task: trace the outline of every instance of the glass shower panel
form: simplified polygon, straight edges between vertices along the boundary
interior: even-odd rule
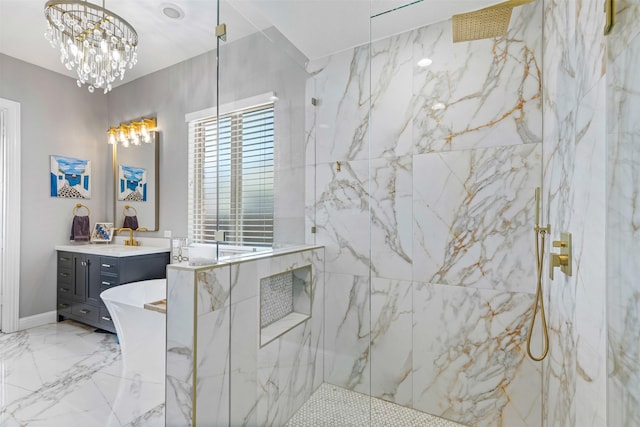
[[[533,240],[534,190],[541,182],[542,155],[541,58],[542,1],[514,8],[507,36],[453,44],[451,13],[469,12],[462,7],[439,15],[432,2],[424,1],[386,11],[372,2],[370,72],[371,84],[369,168],[369,203],[371,227],[370,282],[371,305],[370,377],[373,406],[384,400],[466,425],[541,426],[542,366],[527,358],[525,340],[536,286]],[[525,392],[534,389],[533,395],[524,399]]]
[[[271,24],[272,18],[257,6],[241,1],[220,1],[220,22],[226,24],[227,39],[219,44],[218,112],[221,117],[230,115],[239,117],[229,132],[231,151],[229,162],[232,189],[229,204],[231,212],[242,211],[242,220],[251,234],[254,224],[269,224],[274,251],[316,241],[314,204],[316,188],[315,108],[317,101],[314,78],[305,70],[308,58],[276,27]],[[230,296],[222,326],[230,332],[228,413],[230,425],[285,425],[323,382],[323,350],[324,266],[322,254],[311,251],[266,258],[250,263],[240,263],[229,266]],[[305,318],[298,326],[280,328],[275,334],[271,332],[284,324],[293,312]],[[258,192],[265,195],[257,205],[252,197]]]
[[[638,235],[638,213],[640,209],[637,195],[640,190],[640,132],[637,126],[637,118],[640,111],[640,62],[640,39],[637,28],[637,8],[620,8],[617,18],[618,24],[607,38],[607,149],[608,153],[607,188],[607,226],[606,235],[608,355],[607,410],[607,425],[615,426],[640,425],[640,353],[638,343],[640,339],[640,322],[638,316],[640,309],[640,268],[637,261],[640,250],[640,239]]]

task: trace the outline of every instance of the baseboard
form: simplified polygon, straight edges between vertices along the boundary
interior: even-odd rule
[[[56,322],[57,320],[57,311],[53,311],[47,312],[35,315],[22,318],[19,319],[19,330],[28,329]]]

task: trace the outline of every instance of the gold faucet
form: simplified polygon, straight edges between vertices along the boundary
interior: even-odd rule
[[[549,268],[549,274],[551,279],[554,280],[554,269],[558,267],[568,276],[572,276],[572,239],[571,233],[562,232],[561,235],[561,240],[552,242],[553,247],[557,247],[560,248],[560,253],[550,253]]]
[[[117,230],[118,235],[119,234],[123,231],[129,231],[129,239],[125,241],[125,245],[128,246],[139,246],[139,242],[135,240],[134,239],[133,230],[132,228],[124,227],[126,228],[121,228]]]

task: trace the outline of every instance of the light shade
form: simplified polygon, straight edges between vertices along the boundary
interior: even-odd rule
[[[63,1],[51,0],[46,3],[44,12],[48,22],[48,27],[45,36],[52,46],[60,48],[60,60],[68,70],[76,70],[78,87],[88,83],[88,89],[91,93],[97,88],[102,88],[106,94],[112,87],[112,83],[118,78],[123,79],[127,68],[131,69],[137,62],[137,53],[138,35],[129,23],[117,15],[104,8],[86,1],[72,0]]]

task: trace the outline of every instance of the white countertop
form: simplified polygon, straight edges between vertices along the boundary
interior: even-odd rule
[[[127,246],[121,243],[125,240],[114,239],[115,243],[99,243],[93,244],[89,243],[81,244],[56,245],[55,250],[61,251],[116,257],[123,257],[170,252],[169,239],[147,238],[135,239],[141,241],[141,246]]]

